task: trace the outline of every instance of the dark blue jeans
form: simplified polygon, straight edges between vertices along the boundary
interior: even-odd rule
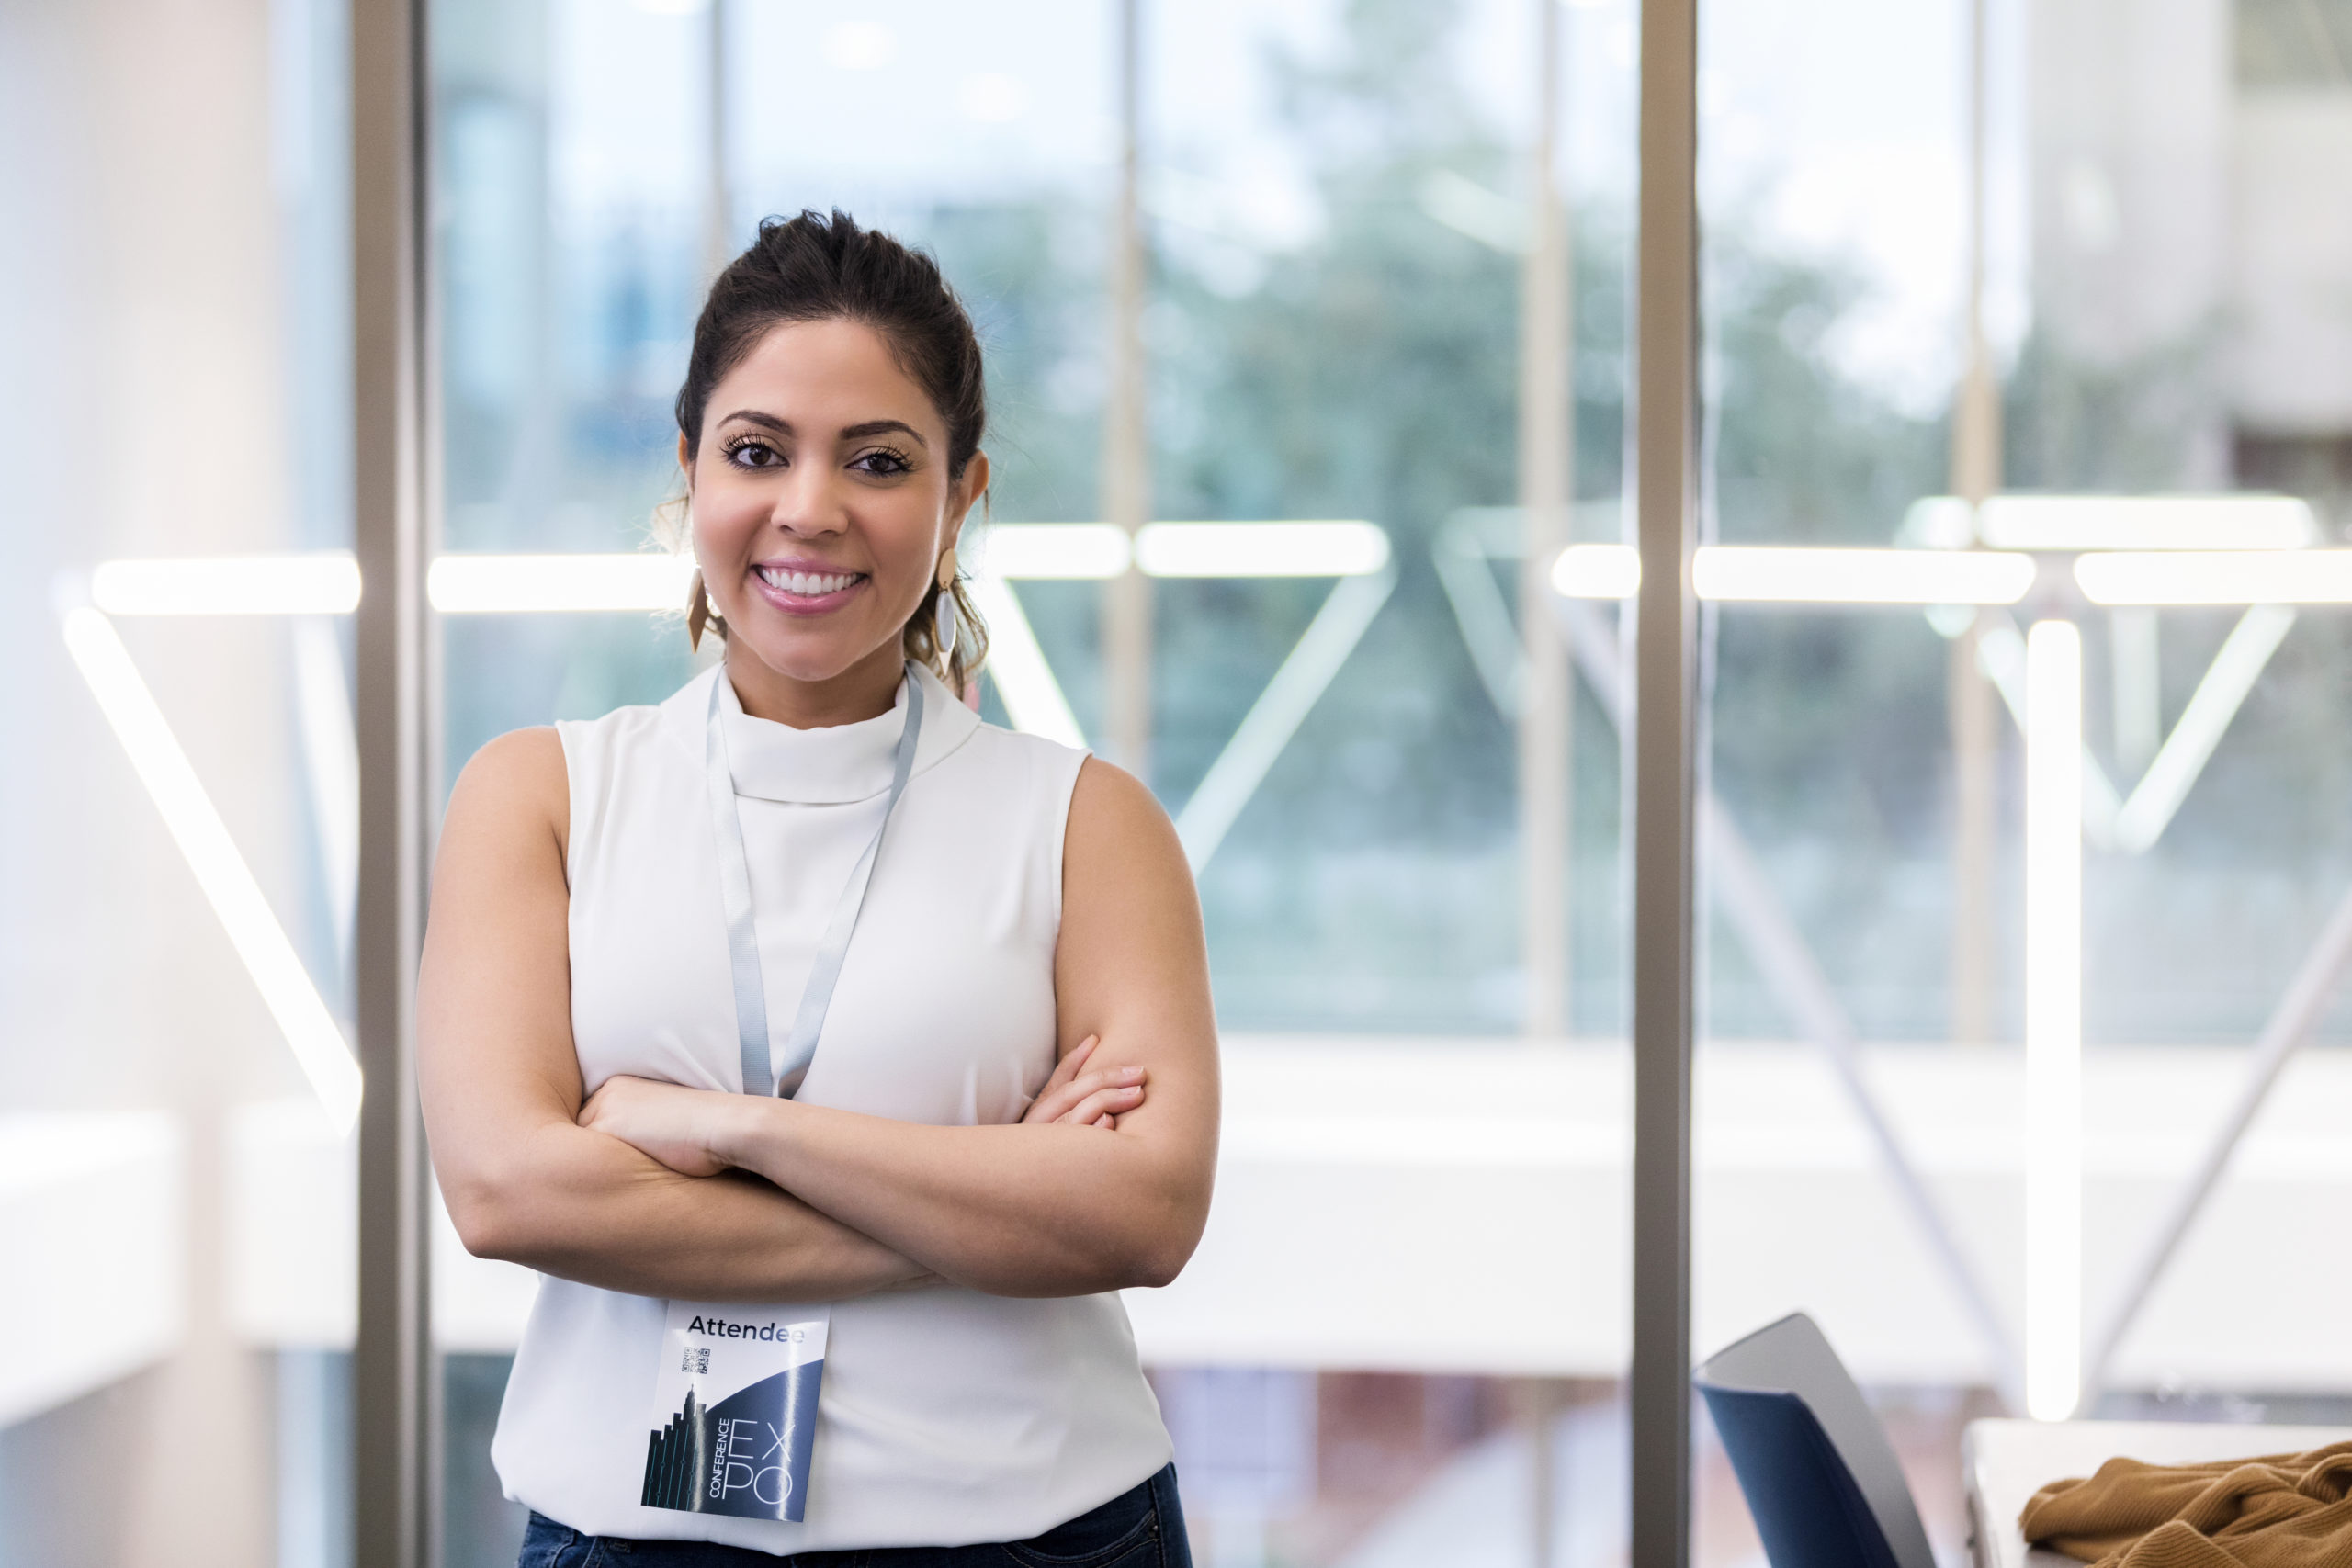
[[[1192,1568],[1172,1463],[1125,1494],[1034,1538],[1020,1541],[953,1547],[910,1547],[807,1552],[782,1558],[756,1551],[705,1542],[584,1536],[534,1512],[530,1517],[517,1568]]]

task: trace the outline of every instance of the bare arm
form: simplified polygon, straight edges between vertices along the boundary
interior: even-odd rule
[[[588,1106],[584,1119],[687,1168],[747,1168],[955,1283],[1004,1296],[1059,1296],[1169,1282],[1190,1257],[1205,1222],[1215,1164],[1218,1108],[1216,1048],[1204,950],[1193,886],[1172,827],[1141,784],[1091,759],[1083,766],[1071,804],[1065,851],[1063,913],[1055,964],[1058,1030],[1065,1055],[1094,1037],[1088,1080],[1131,1077],[1126,1098],[1093,1101],[1118,1111],[1108,1122],[972,1127],[931,1127],[801,1104],[615,1079]]]
[[[571,1031],[565,844],[569,828],[565,762],[554,731],[536,728],[501,738],[471,761],[453,793],[441,840],[419,983],[419,1077],[424,1117],[447,1206],[469,1250],[585,1283],[633,1293],[715,1300],[834,1300],[925,1280],[928,1273],[901,1255],[752,1176],[682,1176],[617,1139],[577,1124],[583,1089]]]

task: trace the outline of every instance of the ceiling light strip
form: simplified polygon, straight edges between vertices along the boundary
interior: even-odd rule
[[[84,605],[66,612],[62,630],[67,646],[175,843],[339,1135],[348,1134],[356,1122],[362,1095],[362,1075],[349,1046],[112,623],[99,611]]]

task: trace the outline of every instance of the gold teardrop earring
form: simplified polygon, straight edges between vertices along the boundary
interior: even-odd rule
[[[726,627],[707,592],[702,571],[697,567],[692,575],[686,614],[691,649],[698,649],[701,637],[707,627],[721,637],[725,637]]]
[[[715,626],[722,637],[726,628],[707,593],[704,574],[697,560],[691,574],[686,615],[691,650],[697,650],[705,629]],[[674,550],[694,557],[692,497],[690,492],[657,508],[657,521],[662,511],[675,508],[665,527],[675,530],[667,536]]]

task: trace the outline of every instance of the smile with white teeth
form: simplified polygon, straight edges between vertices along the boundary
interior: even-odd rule
[[[862,573],[817,573],[796,571],[759,565],[753,568],[764,582],[776,589],[798,596],[819,596],[842,591],[861,579]]]

